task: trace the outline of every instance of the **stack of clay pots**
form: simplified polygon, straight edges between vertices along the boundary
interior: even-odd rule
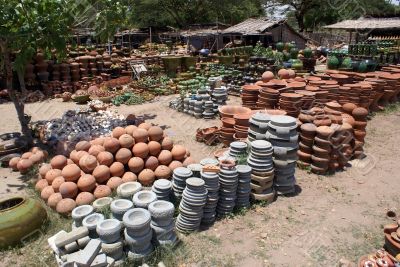
[[[326,82],[325,80],[325,85],[321,85],[320,88],[321,90],[326,91],[327,91],[327,97],[329,101],[337,100],[339,95],[339,83],[338,85],[337,81],[331,80],[327,80]]]
[[[235,140],[234,137],[236,131],[241,134],[244,134],[243,130],[244,130],[246,123],[247,114],[251,113],[251,110],[249,108],[238,106],[232,106],[226,105],[228,106],[222,106],[218,108],[222,122],[222,126],[219,132],[220,134],[219,139],[225,146],[229,146],[229,144]],[[239,116],[236,120],[243,122],[235,129],[235,116]],[[241,117],[242,114],[245,118]],[[236,137],[238,139],[242,139],[237,137]]]
[[[372,99],[370,107],[371,112],[372,111],[377,111],[381,110],[381,109],[378,104],[381,98],[384,94],[384,87],[386,84],[385,80],[381,79],[373,78],[366,78],[364,81],[364,82],[369,83],[372,87],[371,99]]]
[[[159,179],[155,181],[152,187],[152,191],[156,194],[158,200],[170,201],[171,200],[172,192],[172,182],[166,179]]]
[[[204,207],[204,211],[202,220],[202,224],[206,225],[210,225],[211,224],[215,221],[216,217],[216,209],[219,198],[219,188],[220,190],[219,181],[219,177],[217,173],[209,172],[201,172],[201,177],[205,182],[205,186],[207,190],[208,194],[207,195],[207,199],[206,203]]]
[[[331,139],[334,133],[334,131],[331,127],[327,126],[319,126],[316,130],[317,135],[314,140],[313,152],[312,159],[311,169],[314,173],[321,174],[325,174],[329,169],[329,165],[331,161],[331,156],[332,148]]]
[[[219,190],[219,198],[217,207],[216,211],[218,216],[222,217],[232,212],[235,206],[238,182],[238,173],[234,163],[229,165],[231,166],[225,165],[222,160],[220,165],[219,180],[220,187]]]
[[[303,95],[299,94],[291,93],[281,93],[280,96],[279,102],[279,106],[281,110],[285,110],[289,116],[296,117],[296,119],[299,114],[303,104],[302,101]]]
[[[151,215],[152,220],[150,225],[153,230],[155,237],[159,245],[172,245],[176,243],[177,237],[174,230],[175,226],[174,219],[174,215],[175,209],[174,205],[170,202],[162,200],[158,200],[153,202],[149,205],[148,209]]]
[[[298,160],[298,164],[304,167],[306,167],[310,166],[312,162],[311,158],[313,153],[313,146],[317,128],[313,123],[305,123],[301,125],[300,130],[300,138],[299,149],[297,153],[299,158]]]
[[[260,91],[261,87],[257,85],[244,85],[242,88],[242,95],[241,93],[242,104],[243,106],[251,109],[255,109],[257,108],[257,104],[258,98]]]
[[[261,200],[271,202],[275,196],[275,192],[273,188],[274,168],[272,158],[273,152],[273,148],[270,142],[263,140],[257,140],[252,142],[251,143],[251,151],[247,161],[252,170],[251,177],[251,197],[256,200]]]
[[[262,89],[260,89],[260,93],[258,98],[257,107],[259,109],[273,109],[277,108],[279,99],[279,91],[275,89],[266,87],[262,87]]]
[[[353,141],[353,127],[346,122],[344,122],[340,125],[336,124],[332,124],[331,127],[334,131],[331,138],[330,138],[332,146],[332,150],[330,155],[331,159],[329,163],[329,170],[333,172],[338,170],[342,170],[349,160],[351,159],[353,151],[352,147]]]
[[[124,236],[125,242],[128,247],[128,258],[132,259],[140,259],[150,254],[154,249],[154,248],[151,242],[153,235],[152,229],[150,225],[151,221],[151,216],[149,211],[145,209],[141,208],[133,208],[126,212],[123,217],[123,223],[125,227],[124,232]]]
[[[247,113],[245,114],[238,114],[234,115],[235,124],[234,127],[235,132],[234,137],[235,140],[244,140],[248,137],[249,120],[252,114],[253,113]]]
[[[354,150],[354,155],[357,159],[364,155],[363,154],[363,149],[364,141],[366,134],[367,118],[368,114],[368,110],[359,106],[352,111],[352,116],[354,117],[355,121],[353,128],[354,128],[354,137],[355,141]]]
[[[247,165],[237,165],[236,168],[239,176],[238,179],[237,193],[236,206],[234,207],[241,208],[248,208],[250,205],[251,182],[251,176],[252,168]]]
[[[268,126],[268,132],[266,133],[266,137],[272,145],[274,149],[273,158],[275,169],[275,176],[274,185],[277,193],[283,195],[290,194],[295,192],[295,186],[296,182],[294,174],[295,174],[295,169],[297,158],[298,141],[297,124],[296,119],[289,116],[272,116]]]
[[[71,62],[73,63],[70,63],[71,74],[71,78],[73,82],[79,81],[81,77],[80,74],[80,67],[79,63],[75,62]]]
[[[176,229],[181,232],[192,232],[198,230],[203,216],[203,210],[207,200],[207,191],[204,180],[197,178],[192,177],[186,180],[186,186],[184,190],[182,195],[182,199],[179,206],[179,214],[176,221]]]
[[[247,154],[247,144],[244,142],[235,141],[230,144],[229,155],[230,156],[236,158],[238,158]]]
[[[191,177],[193,176],[193,172],[189,169],[184,167],[177,167],[173,172],[173,179],[172,186],[174,193],[175,197],[179,198],[181,197],[186,185],[186,180]]]
[[[218,106],[218,107],[226,104],[228,92],[227,94],[227,88],[224,86],[220,86],[222,87],[217,87],[213,89],[212,88],[211,94],[212,100],[214,104],[214,105]]]
[[[298,94],[303,95],[303,97],[301,99],[302,103],[301,108],[303,110],[307,110],[313,107],[315,99],[315,95],[317,95],[313,92],[305,90],[296,90],[295,93]]]

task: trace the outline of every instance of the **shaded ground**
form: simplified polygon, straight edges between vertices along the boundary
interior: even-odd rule
[[[289,198],[281,197],[269,206],[256,205],[250,210],[218,222],[211,228],[202,232],[183,237],[182,245],[172,253],[162,255],[165,263],[171,266],[336,266],[340,258],[346,258],[354,262],[362,255],[382,246],[384,241],[381,227],[389,221],[385,216],[387,208],[399,208],[398,188],[400,184],[400,173],[398,169],[400,130],[400,109],[389,114],[379,113],[368,123],[366,145],[367,159],[360,162],[353,162],[354,166],[332,176],[320,176],[297,170],[296,178],[302,191],[298,196]],[[194,134],[196,129],[205,125],[214,125],[215,121],[196,120],[191,117],[176,112],[168,108],[168,97],[163,97],[161,101],[138,106],[118,107],[121,113],[126,114],[130,113],[156,115],[151,121],[157,124],[166,126],[166,130],[176,141],[190,148],[192,156],[198,160],[212,153],[216,148],[207,147],[194,141]],[[46,248],[46,239],[42,239],[28,244],[22,249],[16,249],[10,252],[0,253],[6,259],[1,262],[0,266],[45,266],[44,263],[54,263],[49,252]],[[0,197],[10,193],[6,190],[16,191],[21,190],[21,182],[15,173],[9,173],[8,169],[0,169]],[[12,107],[2,104],[0,108],[0,113],[5,115],[0,118],[0,132],[18,130],[17,124],[11,124],[16,116],[10,111]],[[52,213],[53,224],[46,236],[58,231],[66,222]],[[60,114],[63,109],[75,105],[51,101],[52,110],[56,110],[55,115]],[[44,118],[44,112],[38,112],[32,116],[34,120]],[[28,113],[41,104],[36,104],[27,108]]]

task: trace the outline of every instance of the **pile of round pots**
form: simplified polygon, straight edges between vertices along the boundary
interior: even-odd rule
[[[39,164],[43,162],[47,159],[48,155],[47,151],[43,150],[38,147],[34,147],[28,152],[23,153],[20,157],[14,157],[10,159],[9,163],[8,163],[10,168],[14,171],[18,171],[22,174],[26,174],[32,167]]]
[[[68,158],[62,155],[58,155],[52,158],[49,164],[43,164],[39,170],[39,178],[35,187],[41,194],[42,199],[52,208],[63,214],[67,214],[76,206],[92,203],[95,199],[111,195],[113,190],[124,182],[138,181],[144,186],[151,186],[156,179],[170,179],[175,168],[189,165],[193,162],[187,149],[181,145],[174,144],[170,138],[165,137],[162,129],[149,123],[143,123],[138,126],[116,127],[112,132],[112,137],[99,137],[89,142],[85,141],[78,142]]]

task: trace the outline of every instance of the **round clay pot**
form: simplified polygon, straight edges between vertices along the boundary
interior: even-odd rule
[[[357,107],[358,106],[353,103],[347,103],[343,104],[342,108],[344,112],[351,115],[354,109],[357,108]]]
[[[172,155],[174,160],[177,160],[182,161],[184,158],[186,154],[186,148],[181,145],[174,145],[171,151]]]
[[[61,175],[64,177],[65,181],[69,181],[73,182],[78,180],[81,174],[81,169],[75,164],[71,164],[66,166],[62,169]]]
[[[32,166],[33,166],[33,162],[29,159],[22,159],[20,160],[19,160],[17,164],[17,168],[21,174],[23,174],[27,173]]]
[[[98,164],[97,160],[95,156],[89,154],[84,156],[79,160],[79,165],[84,172],[87,173],[92,173],[92,171],[96,168]]]
[[[110,188],[106,185],[98,185],[94,191],[94,193],[93,193],[96,199],[104,197],[110,196],[112,192]]]
[[[65,156],[61,155],[56,155],[58,156],[53,157],[50,162],[51,166],[53,169],[57,169],[62,170],[67,164],[67,158]]]
[[[79,179],[77,183],[77,185],[80,191],[89,192],[93,191],[96,186],[96,178],[93,176],[89,174],[83,174]]]
[[[114,138],[106,138],[104,142],[104,146],[105,150],[111,153],[115,153],[120,148],[120,144],[118,139]]]
[[[60,202],[62,199],[62,197],[60,193],[54,193],[51,195],[50,196],[47,201],[47,204],[50,208],[55,209],[59,201]]]
[[[104,165],[109,166],[114,162],[114,158],[112,154],[113,153],[111,153],[107,151],[103,151],[105,152],[100,152],[97,156],[97,158],[99,165]]]
[[[128,163],[129,169],[134,173],[139,173],[142,169],[143,171],[144,165],[144,160],[142,158],[138,157],[134,157],[130,159]]]
[[[28,159],[34,154],[31,152],[26,152],[21,155],[21,159]]]
[[[156,141],[156,142],[160,141],[163,137],[164,132],[163,131],[160,126],[153,126],[148,129],[148,133],[150,141]]]
[[[280,79],[290,79],[290,72],[289,74],[288,70],[284,69],[280,69],[278,72],[278,75]]]
[[[148,143],[149,153],[152,156],[158,156],[159,152],[160,154],[161,148],[161,144],[158,142],[154,141],[151,141]]]
[[[146,143],[148,140],[148,134],[147,130],[140,128],[139,128],[135,130],[132,135],[135,141],[135,143],[139,143],[142,142]]]
[[[173,147],[173,143],[172,139],[168,138],[170,137],[166,137],[162,140],[161,144],[162,150],[166,150],[171,151]]]
[[[137,143],[133,146],[132,151],[135,157],[146,158],[149,153],[149,149],[147,144],[145,143]]]
[[[165,165],[169,165],[172,161],[173,157],[172,153],[168,150],[162,150],[159,155],[158,158],[158,162],[159,160],[160,164]],[[186,154],[186,149],[185,152]]]
[[[112,136],[117,139],[118,139],[124,134],[126,134],[126,132],[125,128],[121,127],[117,127],[115,128],[114,128],[112,132]]]
[[[58,169],[53,169],[49,170],[46,174],[45,178],[49,184],[50,185],[51,185],[54,179],[59,176],[62,176],[62,171]]]
[[[179,161],[173,161],[169,164],[168,168],[169,167],[172,171],[176,169],[176,168],[183,167],[183,164]]]
[[[172,170],[168,167],[164,165],[161,165],[156,168],[154,173],[157,179],[170,179],[172,174]]]
[[[117,187],[123,183],[123,180],[119,177],[111,177],[107,182],[107,186],[111,188],[111,190],[113,190],[117,188]]]
[[[69,157],[74,163],[78,164],[79,162],[79,160],[77,156],[77,152],[76,150],[72,150],[70,153]]]
[[[59,190],[60,194],[64,197],[62,198],[75,198],[78,192],[78,188],[76,184],[77,183],[71,182],[64,182],[64,183],[60,185]]]
[[[124,183],[137,181],[137,175],[132,172],[125,172],[123,176],[122,177],[123,184]]]
[[[95,178],[98,183],[103,183],[107,181],[111,176],[110,170],[108,166],[104,165],[98,165],[94,170],[92,174]]]
[[[138,128],[143,129],[145,129],[147,132],[152,126],[152,124],[150,123],[143,122],[145,123],[141,123],[138,127]]]
[[[91,146],[90,142],[86,141],[81,141],[77,143],[75,147],[75,150],[78,151],[87,151],[89,150]]]
[[[33,154],[30,158],[29,156],[29,160],[31,160],[34,165],[39,163],[42,162],[42,157],[38,152],[37,154]]]
[[[148,157],[145,161],[145,168],[147,169],[151,169],[153,172],[158,167],[159,163],[157,158],[153,156]]]
[[[130,125],[125,128],[126,134],[128,134],[132,136],[134,131],[137,129],[137,126],[133,125]]]
[[[118,150],[115,156],[115,160],[122,163],[122,164],[126,164],[130,160],[132,156],[132,152],[127,148],[122,148]]]
[[[69,198],[64,198],[58,202],[56,207],[56,211],[61,214],[65,215],[70,214],[75,207],[76,207],[76,203],[73,199]]]
[[[153,171],[149,169],[143,169],[138,176],[138,180],[141,184],[146,186],[151,185],[154,181],[155,179],[155,175]]]
[[[86,151],[82,151],[84,150],[80,151],[77,151],[76,154],[76,160],[77,160],[76,162],[74,161],[78,166],[79,164],[79,162],[81,158],[87,155],[88,155],[90,154]]]
[[[118,162],[114,162],[110,167],[109,169],[110,169],[111,176],[115,176],[120,177],[124,174],[125,170],[124,169],[124,165],[122,163]]]
[[[92,193],[88,192],[82,192],[78,194],[75,201],[77,206],[85,205],[89,205],[93,203],[95,199],[94,195]]]
[[[269,82],[270,80],[274,79],[274,73],[270,71],[265,71],[262,75],[262,81],[265,83]]]
[[[135,141],[133,137],[131,135],[127,134],[124,134],[119,137],[119,141],[120,145],[122,148],[126,148],[131,149],[135,143]]]
[[[94,145],[98,145],[103,146],[105,138],[103,137],[99,137],[91,141],[91,144]]]
[[[47,186],[49,186],[49,185],[46,179],[40,179],[36,182],[35,187],[35,189],[40,192]]]
[[[59,188],[65,181],[64,177],[60,176],[56,177],[53,181],[51,185],[53,187],[54,191],[55,192],[59,192]]]
[[[39,175],[42,177],[40,178],[45,178],[46,175],[48,171],[52,169],[50,164],[45,163],[45,164],[42,165],[39,169]]]
[[[183,166],[186,167],[191,164],[197,163],[195,161],[195,160],[190,157],[187,157],[183,162]]]
[[[103,146],[99,145],[92,145],[88,151],[89,154],[94,156],[97,157],[99,153],[105,151],[105,148]]]
[[[368,114],[368,110],[364,108],[360,107],[353,109],[352,116],[357,120],[365,120],[365,118],[366,118]]]
[[[55,193],[53,188],[51,187],[53,186],[46,186],[46,188],[45,186],[41,192],[41,198],[45,201],[47,201],[50,196],[51,195]]]

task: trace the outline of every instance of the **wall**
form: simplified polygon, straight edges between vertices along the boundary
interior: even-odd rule
[[[274,28],[268,30],[272,33],[272,35],[275,43],[280,41],[285,42],[290,42],[294,41],[299,49],[304,49],[306,46],[306,39],[297,34],[289,27],[285,24],[280,25]]]

